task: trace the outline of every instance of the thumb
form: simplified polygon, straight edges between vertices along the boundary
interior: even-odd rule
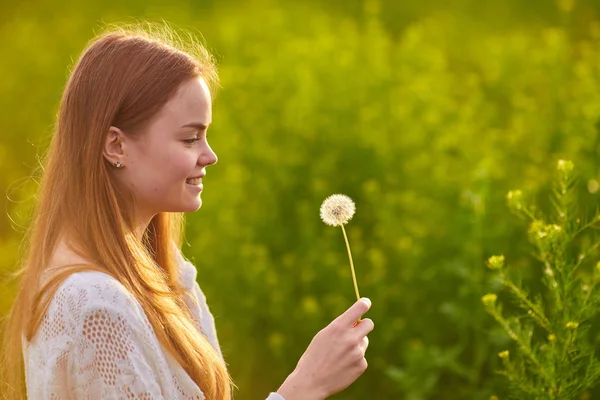
[[[336,323],[341,325],[350,327],[363,315],[370,309],[371,305],[370,299],[366,298],[362,298],[355,302],[351,307],[338,317],[335,321]]]

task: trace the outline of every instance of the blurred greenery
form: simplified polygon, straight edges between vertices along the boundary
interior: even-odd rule
[[[508,190],[519,188],[544,209],[556,160],[572,159],[579,170],[580,205],[590,210],[598,205],[600,173],[600,5],[599,1],[438,0],[408,2],[367,0],[311,1],[201,1],[111,0],[81,3],[43,0],[0,4],[0,94],[0,187],[6,212],[0,214],[0,272],[15,271],[18,248],[34,201],[35,180],[29,179],[47,145],[68,69],[102,22],[126,21],[130,18],[164,19],[179,26],[200,31],[219,60],[222,87],[215,101],[211,142],[221,161],[208,170],[203,210],[188,217],[186,254],[197,264],[199,280],[215,316],[223,351],[239,389],[238,400],[257,399],[278,387],[292,369],[314,334],[353,302],[353,287],[341,230],[325,226],[319,219],[319,205],[328,194],[345,193],[355,200],[358,212],[347,228],[362,295],[372,298],[373,307],[368,316],[375,321],[368,352],[369,369],[357,382],[334,399],[473,399],[506,398],[506,381],[495,372],[502,366],[497,356],[511,341],[485,312],[479,298],[493,289],[484,262],[490,255],[502,253],[525,282],[535,280],[538,267],[524,233],[524,222],[511,216],[504,200]],[[0,315],[9,308],[13,295],[12,285],[0,286]],[[600,390],[584,396],[599,398]]]

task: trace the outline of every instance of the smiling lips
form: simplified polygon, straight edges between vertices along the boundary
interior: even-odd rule
[[[186,183],[192,185],[197,186],[201,184],[202,180],[202,176],[198,176],[200,177],[188,178],[186,181]]]

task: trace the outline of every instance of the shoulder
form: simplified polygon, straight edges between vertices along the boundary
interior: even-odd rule
[[[58,288],[50,304],[48,315],[51,319],[58,316],[69,319],[75,323],[82,322],[91,315],[100,313],[119,318],[125,318],[131,322],[138,321],[142,322],[145,320],[142,308],[131,292],[115,278],[103,272],[91,271],[72,273],[64,280]]]
[[[175,259],[178,266],[180,283],[187,289],[191,289],[196,281],[197,275],[197,270],[195,266],[188,260],[180,249],[176,247],[175,250]]]
[[[195,296],[197,296],[199,301],[206,302],[205,296],[197,281],[197,277],[198,273],[196,266],[189,260],[185,257],[181,250],[177,248],[176,251],[176,260],[178,264],[179,270],[179,282],[187,292],[191,293],[195,293]]]
[[[72,273],[60,284],[49,301],[48,307],[32,342],[34,348],[58,346],[65,346],[81,337],[91,327],[102,329],[109,329],[117,325],[125,327],[127,332],[146,335],[151,330],[151,326],[140,304],[130,292],[115,278],[105,273],[94,271]]]
[[[83,305],[105,304],[108,305],[120,305],[127,303],[135,302],[135,298],[117,279],[106,273],[95,271],[75,272],[65,279],[56,292],[56,296],[64,296],[77,301]]]

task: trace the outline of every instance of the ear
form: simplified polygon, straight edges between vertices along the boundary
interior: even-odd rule
[[[124,163],[124,148],[125,134],[118,128],[111,126],[106,136],[103,151],[103,155],[110,164],[115,165],[118,161],[122,166]]]

